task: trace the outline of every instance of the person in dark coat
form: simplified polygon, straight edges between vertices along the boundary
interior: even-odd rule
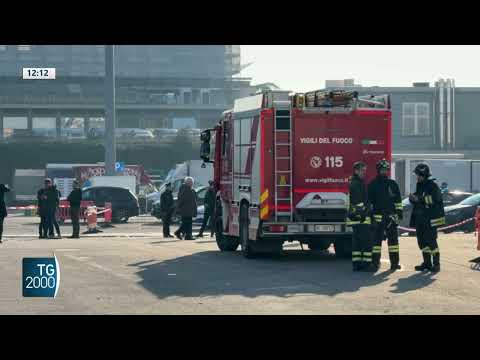
[[[352,226],[353,231],[352,246],[352,263],[353,271],[375,272],[377,269],[372,263],[372,249],[370,228],[371,222],[371,206],[369,202],[367,188],[365,182],[367,166],[364,162],[359,161],[354,163],[353,169],[354,173],[350,179],[349,188],[349,206],[346,226]]]
[[[161,215],[163,226],[163,234],[165,238],[170,238],[174,237],[170,234],[170,226],[173,213],[175,209],[173,196],[172,192],[171,183],[167,183],[165,191],[162,193],[160,201],[160,207]]]
[[[209,180],[209,187],[205,195],[204,200],[204,216],[201,228],[197,236],[195,237],[203,237],[203,233],[208,223],[210,229],[211,237],[213,237],[213,229],[214,231],[212,224],[208,222],[212,217],[215,206],[216,195],[215,190],[214,182]]]
[[[2,243],[3,227],[5,217],[7,217],[7,210],[5,201],[4,196],[5,198],[5,193],[9,192],[10,190],[7,185],[1,184],[0,185],[0,243]]]
[[[444,206],[441,191],[435,181],[431,177],[430,169],[428,165],[424,163],[420,163],[415,168],[414,173],[417,177],[416,192],[409,195],[409,200],[413,205],[413,209],[410,221],[410,227],[415,227],[418,245],[422,253],[423,261],[420,265],[415,266],[415,271],[429,271],[435,273],[440,271],[440,252],[437,240],[438,234],[438,228],[446,224],[445,217]]]
[[[61,239],[61,235],[60,228],[59,224],[57,220],[57,211],[60,204],[61,193],[56,186],[57,185],[53,185],[52,187],[56,193],[56,205],[53,211],[54,211],[52,215],[52,221],[54,229],[56,232],[59,238]],[[48,234],[52,237],[54,237],[55,234],[53,232]]]
[[[47,200],[47,196],[46,192],[50,184],[50,179],[46,179],[44,183],[45,186],[37,192],[37,200],[38,216],[40,217],[39,232],[39,238],[42,239],[47,238],[48,232]]]
[[[80,226],[79,222],[82,197],[82,191],[79,183],[76,179],[73,183],[73,189],[69,195],[67,199],[70,205],[70,215],[72,223],[72,227],[73,229],[71,238],[79,238]]]
[[[185,231],[183,227],[181,225],[178,230],[174,233],[177,238],[181,237],[182,239],[185,235]],[[180,187],[178,192],[177,195],[177,200],[182,192],[186,189],[187,189],[187,185],[185,183],[185,179],[184,181]],[[174,213],[178,211],[175,208]]]
[[[192,236],[192,219],[197,216],[197,208],[196,193],[193,189],[194,180],[190,177],[185,178],[185,183],[180,190],[178,196],[177,211],[181,218],[181,225],[179,229],[175,232],[175,236],[180,239],[181,239],[180,233],[185,232],[185,240],[194,240]]]
[[[53,218],[55,215],[56,209],[58,205],[58,193],[56,189],[52,186],[52,180],[48,178],[45,181],[45,186],[38,191],[37,195],[39,214],[41,219],[41,223],[40,227],[41,229],[39,238],[47,238],[47,234],[51,239],[54,232],[54,225]]]

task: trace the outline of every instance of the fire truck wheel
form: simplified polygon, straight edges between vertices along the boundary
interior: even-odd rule
[[[230,236],[223,234],[223,222],[221,218],[217,218],[214,220],[215,228],[215,237],[218,248],[222,251],[236,251],[239,245],[240,245],[240,241],[238,237]]]
[[[244,203],[240,209],[239,224],[240,230],[240,243],[243,254],[245,258],[255,258],[257,254],[253,248],[255,246],[249,238],[248,217],[248,208]]]
[[[336,256],[342,258],[351,258],[352,246],[351,237],[342,237],[337,239],[336,239],[334,243],[334,247]]]
[[[222,251],[236,251],[240,243],[239,239],[235,237],[225,235],[220,231],[216,228],[215,235],[216,241],[218,248]]]

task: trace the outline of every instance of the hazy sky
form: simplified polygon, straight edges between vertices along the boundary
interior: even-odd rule
[[[456,86],[480,86],[480,46],[476,45],[469,46],[447,45],[442,46],[420,45],[407,46],[403,45],[350,46],[344,45],[329,46],[319,45],[306,46],[302,45],[241,45],[242,63],[254,62],[240,74],[244,77],[251,77],[253,84],[272,82],[284,89],[295,91],[305,91],[323,88],[327,79],[341,79],[354,78],[356,83],[366,86],[410,86],[414,82],[428,82],[432,84],[440,78],[451,78],[455,79]]]

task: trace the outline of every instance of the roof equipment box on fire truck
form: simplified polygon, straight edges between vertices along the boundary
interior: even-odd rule
[[[217,206],[214,218],[216,241],[221,251],[235,251],[240,244],[245,257],[253,257],[260,252],[282,252],[283,241],[298,241],[314,250],[327,250],[333,242],[337,256],[350,256],[352,229],[346,226],[346,219],[348,203],[348,184],[354,162],[363,160],[369,167],[367,182],[375,176],[375,163],[383,158],[391,161],[391,108],[389,95],[379,96],[359,96],[355,91],[319,91],[292,94],[287,91],[265,91],[253,96],[236,100],[233,110],[226,111],[218,124],[202,133],[201,157],[206,162],[214,162],[214,178],[217,191]]]

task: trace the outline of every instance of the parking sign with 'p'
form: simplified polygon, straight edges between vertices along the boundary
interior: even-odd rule
[[[55,256],[51,258],[23,258],[22,276],[23,284],[22,288],[24,297],[56,297],[59,288],[60,280],[60,273],[59,264]]]
[[[116,162],[115,165],[115,171],[119,172],[123,172],[125,169],[125,163],[123,162]]]

